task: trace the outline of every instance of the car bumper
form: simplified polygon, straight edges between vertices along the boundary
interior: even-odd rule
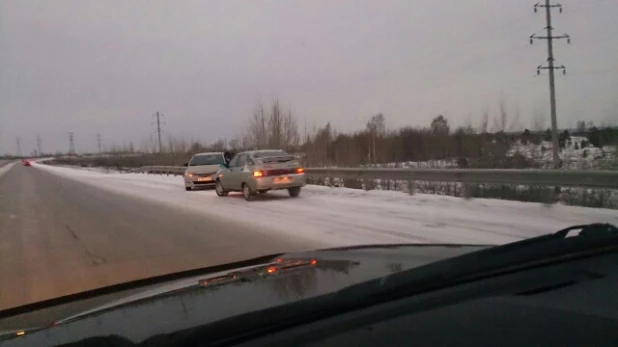
[[[193,177],[194,178],[186,178],[186,176],[184,180],[185,184],[185,187],[192,188],[190,189],[209,187],[214,187],[215,183],[214,178],[210,181],[197,181],[197,178]]]
[[[255,191],[266,190],[289,189],[287,188],[301,187],[306,185],[306,178],[304,174],[289,174],[291,175],[261,177],[257,178],[252,178],[249,183],[251,189]],[[282,177],[286,177],[289,179],[283,182],[279,181]]]

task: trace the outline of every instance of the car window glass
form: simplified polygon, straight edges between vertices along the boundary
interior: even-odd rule
[[[233,167],[236,166],[237,161],[240,156],[238,153],[236,156],[235,154],[229,163],[229,167]]]
[[[237,161],[235,166],[239,167],[243,167],[245,165],[246,161],[246,154],[241,154],[243,155],[240,155]]]
[[[197,155],[193,157],[189,165],[190,166],[216,165],[220,165],[225,163],[224,159],[222,155],[223,154],[209,154],[207,155]]]

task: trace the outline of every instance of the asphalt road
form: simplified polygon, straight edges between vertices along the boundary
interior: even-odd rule
[[[267,238],[256,229],[215,218],[173,209],[134,197],[116,194],[57,176],[36,168],[17,165],[0,177],[0,310],[91,289],[136,279],[240,260],[272,253],[308,249],[308,245],[298,244],[297,241]]]

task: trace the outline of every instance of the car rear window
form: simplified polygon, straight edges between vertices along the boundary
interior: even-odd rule
[[[190,166],[218,165],[223,164],[225,163],[224,158],[222,154],[212,154],[208,155],[198,155],[194,156],[189,165]]]

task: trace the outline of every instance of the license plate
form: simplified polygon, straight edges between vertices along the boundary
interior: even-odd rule
[[[198,180],[198,182],[202,182],[207,181],[205,182],[212,181],[212,177],[199,177]]]
[[[286,177],[288,176],[284,177],[278,177],[273,179],[273,182],[276,183],[287,183],[291,181],[290,177]]]

